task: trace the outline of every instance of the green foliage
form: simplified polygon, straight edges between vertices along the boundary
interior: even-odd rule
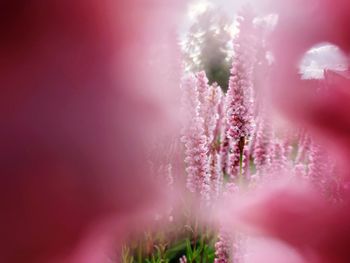
[[[123,263],[168,263],[179,262],[181,257],[186,256],[188,263],[214,263],[215,253],[214,245],[216,240],[214,236],[203,229],[197,229],[198,233],[192,231],[188,231],[178,239],[174,238],[170,233],[159,232],[151,234],[147,234],[144,238],[133,245],[123,246],[121,258]],[[152,247],[149,246],[152,242]]]
[[[134,258],[133,255],[130,254],[130,248],[127,246],[123,246],[122,249],[122,259],[121,257],[122,263],[132,263],[134,262]]]
[[[225,16],[224,13],[217,9],[213,8],[210,8],[199,16],[191,27],[186,37],[186,41],[183,47],[186,69],[192,72],[205,71],[210,84],[215,82],[225,91],[227,90],[229,77],[230,75],[231,61],[229,57],[230,50],[229,43],[232,39],[229,29],[233,21]]]

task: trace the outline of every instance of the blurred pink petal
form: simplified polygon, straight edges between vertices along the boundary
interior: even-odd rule
[[[331,205],[326,201],[310,187],[298,185],[281,187],[272,191],[267,191],[247,202],[241,212],[239,220],[248,231],[252,233],[258,233],[261,235],[267,235],[287,243],[296,249],[306,260],[306,262],[322,262],[326,263],[335,262],[339,263],[344,262],[349,262],[350,258],[348,251],[348,244],[350,240],[349,219],[350,221],[349,204]]]
[[[0,212],[0,261],[9,263],[26,262],[40,263],[70,255],[87,233],[87,229],[112,216],[122,217],[138,218],[142,222],[145,209],[161,193],[159,187],[153,183],[146,171],[146,144],[149,135],[165,126],[169,118],[165,118],[166,111],[164,105],[170,101],[161,95],[159,86],[169,88],[162,94],[174,94],[171,89],[177,87],[175,81],[170,85],[161,85],[169,79],[146,71],[152,50],[158,45],[168,47],[164,52],[164,57],[173,58],[173,30],[177,4],[167,1],[145,1],[133,0],[124,2],[105,0],[47,1],[1,1],[0,46],[0,116],[1,122],[0,141],[1,153]],[[164,61],[153,62],[154,67],[162,68]],[[152,87],[157,76],[159,85],[157,89]],[[166,65],[175,65],[175,58],[170,64],[168,59]],[[126,225],[116,223],[116,229]],[[159,23],[164,17],[168,18]]]
[[[247,255],[245,263],[276,263],[280,262],[287,263],[304,263],[308,262],[303,259],[297,252],[297,251],[292,248],[284,243],[273,239],[261,238],[253,238],[249,240],[247,245],[248,249]]]
[[[275,61],[271,82],[271,93],[277,105],[286,113],[295,120],[312,128],[313,132],[323,136],[325,140],[334,144],[343,151],[349,152],[350,140],[348,135],[350,131],[350,123],[347,117],[350,112],[349,102],[350,98],[350,93],[347,89],[350,83],[346,81],[340,82],[326,90],[319,90],[320,86],[309,81],[301,80],[298,71],[298,65],[305,52],[317,44],[328,42],[338,46],[346,53],[350,50],[350,20],[349,16],[350,10],[350,5],[349,1],[339,0],[335,1],[325,0],[319,1],[311,0],[309,1],[284,1],[283,4],[274,2],[272,6],[279,7],[273,11],[279,12],[279,20],[271,41],[272,51]]]

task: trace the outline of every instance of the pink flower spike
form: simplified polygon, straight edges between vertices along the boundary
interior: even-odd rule
[[[215,244],[215,258],[214,263],[229,263],[230,261],[232,250],[232,240],[229,235],[228,233],[223,230],[221,230],[216,243]]]
[[[201,71],[196,74],[197,85],[197,89],[199,94],[199,100],[200,104],[204,106],[201,110],[201,111],[205,111],[205,107],[207,100],[209,89],[208,79],[206,76],[206,75],[205,71]]]
[[[210,193],[210,184],[208,158],[208,144],[204,129],[204,120],[200,117],[199,108],[200,103],[198,97],[199,97],[199,93],[195,84],[193,76],[191,75],[184,79],[184,84],[183,86],[185,99],[183,99],[185,109],[187,107],[191,108],[190,112],[191,114],[189,121],[183,131],[182,141],[185,146],[185,156],[186,154],[185,162],[187,166],[186,170],[187,174],[187,188],[192,192],[199,193],[204,200],[208,201]]]

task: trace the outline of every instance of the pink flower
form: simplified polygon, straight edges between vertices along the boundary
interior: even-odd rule
[[[269,191],[262,195],[256,196],[255,201],[247,205],[241,215],[241,222],[249,226],[250,231],[274,238],[287,244],[300,254],[306,262],[317,263],[341,263],[350,262],[350,255],[348,251],[348,245],[350,241],[350,197],[347,182],[350,177],[349,169],[350,137],[350,122],[348,117],[350,110],[350,95],[348,91],[349,81],[345,79],[341,80],[327,88],[321,88],[300,79],[297,66],[304,53],[313,46],[322,42],[329,42],[339,46],[347,54],[350,49],[350,33],[349,29],[350,21],[350,1],[339,0],[333,1],[328,0],[316,1],[272,1],[275,5],[272,10],[279,13],[279,20],[272,36],[271,46],[274,57],[274,64],[270,82],[271,88],[270,93],[277,106],[298,125],[307,127],[311,136],[320,137],[337,162],[337,177],[342,179],[345,190],[342,194],[342,202],[334,204],[325,198],[323,193],[313,186],[304,186],[301,182]],[[323,153],[314,148],[312,155],[311,175],[315,178],[326,175],[323,170],[322,157]]]
[[[279,20],[271,37],[271,45],[275,63],[272,69],[270,85],[270,94],[277,106],[293,121],[308,127],[312,133],[322,137],[332,148],[337,147],[339,151],[349,152],[350,139],[349,138],[350,122],[347,116],[350,111],[349,101],[350,96],[347,90],[348,82],[345,78],[328,89],[320,88],[320,86],[301,79],[298,73],[298,64],[305,53],[314,46],[323,42],[328,42],[338,46],[347,54],[350,49],[349,32],[347,28],[350,23],[349,14],[350,6],[348,2],[343,0],[332,1],[328,0],[318,1],[314,0],[308,1],[309,5],[304,5],[304,1],[284,1],[282,6],[278,1],[272,0],[273,10],[279,14]],[[306,20],[308,25],[304,27]],[[316,15],[320,18],[315,20]]]
[[[186,154],[185,162],[187,166],[186,170],[187,174],[187,188],[192,192],[200,193],[201,197],[205,200],[209,200],[210,196],[210,185],[208,155],[208,144],[204,129],[204,120],[200,116],[200,107],[199,94],[197,86],[193,80],[193,76],[189,76],[185,81],[183,87],[185,96],[190,102],[189,104],[192,108],[190,122],[187,128],[186,126],[182,140],[185,145],[185,156]]]
[[[205,115],[206,119],[206,132],[208,140],[209,152],[209,159],[211,188],[212,194],[217,197],[219,195],[223,180],[222,171],[219,140],[220,138],[220,131],[222,124],[222,116],[220,110],[220,105],[222,101],[222,97],[223,95],[221,89],[217,84],[213,84],[213,85],[209,87],[207,101],[207,111]]]
[[[207,94],[206,100],[204,105],[205,105],[206,110],[204,113],[206,134],[208,138],[208,142],[210,145],[210,147],[213,147],[217,140],[219,136],[219,131],[221,123],[219,112],[219,107],[223,96],[221,88],[216,84],[214,83],[213,85],[209,87]]]
[[[223,114],[226,113],[226,106],[225,99],[223,99],[221,105],[220,105],[223,110],[221,114],[225,116],[221,117],[222,122],[222,126],[220,134],[220,156],[222,168],[222,173],[225,174],[229,174],[229,159],[230,143],[230,139],[228,136],[229,125],[227,123],[226,118],[227,117]]]
[[[342,263],[349,262],[350,258],[347,247],[350,240],[349,222],[350,218],[348,199],[345,203],[338,205],[332,205],[312,188],[300,183],[296,185],[286,187],[282,187],[273,191],[267,192],[257,197],[254,202],[247,202],[243,213],[241,213],[241,223],[249,227],[251,233],[259,233],[259,235],[267,235],[284,242],[298,251],[302,255],[306,262],[317,263]]]
[[[214,262],[217,263],[229,263],[232,256],[231,257],[232,251],[232,239],[229,234],[222,230],[221,230],[220,234],[219,234],[217,242],[215,244],[215,258]]]
[[[209,156],[210,173],[210,177],[211,191],[214,197],[218,197],[220,195],[223,183],[223,179],[221,167],[221,162],[220,155],[218,152],[214,151]]]
[[[269,131],[269,125],[265,124],[269,121],[262,118],[259,118],[258,126],[256,134],[253,152],[254,163],[256,167],[258,173],[262,173],[265,169],[267,167],[265,166],[270,164],[271,160],[271,139],[272,139],[270,135],[271,131]]]
[[[311,142],[310,135],[303,131],[299,139],[298,150],[296,158],[296,162],[298,163],[307,161],[307,155],[310,151]]]
[[[240,176],[240,172],[243,172],[241,165],[242,157],[243,159],[243,154],[242,150],[237,144],[232,142],[231,145],[231,153],[230,151],[229,155],[228,166],[229,164],[228,170],[228,174],[229,174],[232,181],[234,181]]]
[[[236,142],[240,142],[241,138],[250,139],[253,122],[252,112],[253,108],[252,99],[253,101],[252,92],[252,74],[254,62],[254,56],[249,49],[251,46],[250,37],[252,25],[252,18],[248,16],[240,18],[243,20],[238,37],[234,41],[234,49],[235,53],[233,59],[231,71],[231,76],[229,82],[229,88],[227,92],[227,122],[229,125],[228,135]]]
[[[341,190],[339,189],[338,185],[345,184],[340,177],[336,174],[335,163],[331,158],[328,153],[326,148],[319,144],[313,141],[310,148],[308,168],[308,173],[307,177],[320,191],[328,200],[335,201],[339,199]]]
[[[183,256],[179,259],[179,263],[187,263],[187,259],[185,255]]]
[[[116,230],[116,242],[121,242],[126,233],[136,227],[135,220],[146,223],[147,218],[145,211],[160,204],[161,189],[146,171],[146,147],[150,135],[174,125],[167,116],[169,97],[159,95],[153,83],[156,78],[164,94],[174,94],[178,81],[169,83],[166,78],[147,72],[151,47],[160,45],[175,46],[175,39],[172,35],[172,18],[167,9],[178,6],[167,1],[148,0],[148,4],[159,4],[156,9],[142,8],[144,1],[134,0],[126,2],[102,0],[22,1],[3,0],[1,4],[0,32],[2,37],[0,48],[1,87],[0,92],[1,147],[0,160],[1,171],[0,182],[1,211],[0,226],[0,261],[6,263],[87,262],[75,258],[77,253],[89,255],[101,250],[98,240]],[[155,65],[173,65],[168,61],[160,61]],[[166,22],[159,23],[160,16],[167,16]],[[92,256],[89,261],[102,262]],[[94,242],[90,242],[89,235],[95,236]],[[173,57],[169,50],[163,54]],[[86,243],[94,243],[85,248]]]
[[[207,103],[209,92],[209,86],[205,71],[201,71],[201,72],[196,73],[197,84],[197,88],[199,95],[198,100],[199,98],[199,101],[202,106],[201,113],[202,117],[205,117],[202,115],[206,110]]]
[[[272,174],[277,175],[281,173],[286,171],[288,167],[288,160],[287,158],[285,149],[281,141],[277,139],[276,138],[273,144],[272,143],[271,156],[271,164],[269,170],[269,172],[274,173]]]
[[[240,162],[244,155],[244,147],[249,141],[252,133],[253,125],[253,107],[252,84],[252,78],[254,62],[254,52],[252,40],[252,30],[253,26],[252,21],[253,18],[247,8],[245,9],[241,16],[237,19],[240,21],[240,32],[238,36],[234,41],[234,54],[231,72],[231,76],[229,82],[229,87],[226,98],[227,114],[227,120],[228,128],[227,135],[232,141],[232,150],[230,158],[230,175],[233,179],[240,170]]]
[[[182,116],[184,120],[182,133],[184,134],[188,133],[187,129],[191,126],[191,122],[193,118],[199,115],[200,105],[200,103],[198,97],[199,96],[198,91],[196,87],[196,81],[195,77],[191,74],[186,76],[182,79],[181,86],[182,95],[181,100],[182,113],[181,116]]]

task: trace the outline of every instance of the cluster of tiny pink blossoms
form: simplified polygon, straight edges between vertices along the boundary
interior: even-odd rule
[[[220,157],[218,153],[218,148],[215,141],[219,130],[219,107],[221,103],[222,95],[221,88],[215,84],[211,86],[208,85],[208,81],[205,72],[200,72],[195,75],[188,75],[183,81],[182,88],[184,93],[183,106],[185,109],[190,108],[186,114],[188,120],[187,125],[183,130],[182,142],[185,144],[185,158],[187,177],[187,188],[192,192],[196,192],[200,194],[202,198],[208,201],[213,192],[218,194],[221,179],[220,174]]]
[[[260,105],[259,114],[256,118],[256,124],[255,135],[253,138],[251,149],[252,149],[252,155],[254,164],[258,173],[265,173],[268,169],[271,163],[272,156],[271,155],[271,150],[273,146],[271,142],[273,137],[271,124],[271,120],[268,118],[266,108],[264,105]]]
[[[184,80],[182,85],[187,106],[193,107],[187,111],[190,121],[182,138],[185,146],[185,159],[187,175],[187,186],[190,191],[198,193],[207,200],[215,198],[226,192],[237,191],[239,187],[235,178],[240,171],[248,172],[250,155],[248,144],[252,136],[254,128],[252,79],[254,60],[254,55],[248,54],[244,44],[247,39],[244,30],[252,24],[251,17],[247,18],[239,17],[242,24],[240,36],[234,40],[235,52],[232,66],[228,92],[223,94],[220,87],[215,84],[209,85],[205,72],[199,72],[195,76],[191,75]],[[215,262],[230,262],[230,258],[237,258],[239,254],[231,255],[233,250],[238,251],[240,244],[239,240],[232,239],[222,230],[216,245],[216,257]],[[224,176],[228,176],[229,181],[224,185]]]
[[[179,262],[181,263],[187,263],[187,259],[185,255],[183,256],[179,259]]]
[[[293,176],[306,179],[316,185],[324,194],[328,198],[333,200],[337,193],[335,180],[330,180],[334,165],[324,149],[320,148],[317,143],[313,142],[305,131],[299,133],[292,130],[281,130],[275,131],[264,101],[256,102],[260,97],[254,96],[254,68],[257,62],[254,35],[253,15],[246,9],[237,17],[239,32],[233,42],[234,53],[228,90],[225,95],[217,84],[210,85],[204,71],[191,75],[184,79],[182,86],[184,91],[186,114],[189,120],[184,130],[182,140],[185,147],[185,158],[187,177],[187,188],[209,202],[229,192],[236,192],[247,187],[256,187],[260,179],[267,180],[273,180],[282,174],[286,174],[290,171],[294,171]],[[224,231],[220,231],[215,247],[215,263],[238,262],[243,262],[244,254],[242,245],[244,237],[236,232],[232,238]]]
[[[184,81],[182,86],[185,96],[186,103],[185,107],[188,106],[193,106],[193,110],[188,111],[190,123],[183,131],[182,141],[185,146],[185,162],[187,166],[186,170],[187,174],[187,188],[192,192],[199,192],[204,199],[208,200],[210,191],[209,180],[209,175],[208,168],[209,170],[208,159],[208,148],[207,137],[204,130],[204,121],[200,114],[200,109],[199,94],[196,83],[195,78],[190,75]]]
[[[237,20],[239,24],[239,33],[233,43],[234,49],[234,53],[230,79],[229,80],[229,86],[226,97],[226,119],[228,127],[227,130],[227,137],[231,139],[232,151],[231,155],[229,157],[229,173],[231,178],[235,178],[239,173],[241,177],[243,172],[247,172],[247,167],[245,167],[249,157],[248,154],[247,149],[254,127],[253,108],[254,110],[253,97],[253,76],[255,52],[252,39],[253,29],[253,18],[248,11],[244,10],[238,17]]]
[[[218,234],[218,239],[215,245],[215,255],[216,257],[214,261],[216,263],[230,263],[230,260],[233,246],[232,243],[231,236],[226,232],[222,230],[221,230],[219,236]]]

